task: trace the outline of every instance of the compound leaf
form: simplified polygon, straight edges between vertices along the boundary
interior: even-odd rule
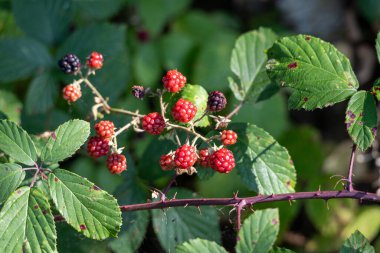
[[[115,198],[86,179],[78,175],[68,171],[60,169],[57,169],[49,175],[49,181],[50,194],[55,205],[60,213],[71,226],[79,232],[83,233],[87,237],[94,239],[101,240],[112,236],[116,237],[119,231],[122,222],[121,217],[121,211]]]
[[[59,41],[64,37],[67,32],[72,13],[71,6],[71,1],[63,0],[57,0],[53,1],[47,0],[32,1],[28,0],[15,0],[13,3],[13,12],[17,23],[25,32],[29,36],[37,39],[45,43],[51,44]]]
[[[0,149],[5,153],[11,157],[16,161],[28,165],[34,165],[37,159],[37,155],[35,147],[30,137],[25,130],[24,130],[15,123],[11,121],[7,120],[0,120]]]
[[[326,107],[342,101],[354,94],[359,85],[358,81],[351,67],[349,60],[331,44],[317,38],[307,35],[298,35],[283,38],[274,43],[273,47],[269,49],[268,54],[267,72],[269,77],[279,85],[292,88],[293,92],[289,100],[289,109],[302,109],[311,110]]]
[[[27,77],[34,73],[37,69],[41,70],[45,67],[49,67],[52,63],[52,60],[46,47],[38,42],[30,38],[5,38],[0,40],[0,81],[4,82],[8,82],[13,81]]]

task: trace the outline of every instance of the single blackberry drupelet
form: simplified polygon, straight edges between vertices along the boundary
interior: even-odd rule
[[[73,74],[78,73],[81,67],[81,63],[79,59],[76,55],[72,54],[67,54],[60,60],[59,60],[58,64],[60,68],[64,73],[69,74]]]
[[[218,91],[213,91],[209,93],[207,105],[207,109],[212,112],[217,112],[222,110],[226,107],[227,101],[227,100],[225,96],[222,92]]]

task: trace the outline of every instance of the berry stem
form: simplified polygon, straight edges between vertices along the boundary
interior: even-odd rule
[[[110,107],[107,102],[104,98],[91,82],[86,78],[83,78],[83,80],[86,84],[92,91],[96,96],[97,97],[100,99],[102,104],[103,104],[103,108],[104,108],[106,112],[108,112],[110,111]]]
[[[163,95],[165,91],[163,91],[161,92],[160,90],[159,94],[159,98],[160,106],[161,114],[165,122],[167,122],[167,119],[165,118],[166,108],[163,101]]]
[[[38,168],[36,168],[36,171],[34,175],[33,176],[32,183],[31,181],[30,188],[32,188],[33,187],[37,180],[37,177],[40,171],[40,169]]]
[[[169,182],[167,186],[163,189],[162,193],[161,200],[162,201],[164,202],[166,199],[166,195],[170,189],[173,184],[174,183],[176,182],[177,174],[174,174],[172,178]]]
[[[353,184],[352,180],[353,170],[355,159],[356,147],[357,147],[355,143],[352,147],[352,149],[350,159],[348,173],[347,181],[346,186],[346,190],[351,191],[349,192],[354,191]]]
[[[245,200],[246,199],[242,199],[237,205],[236,208],[237,216],[236,225],[236,229],[237,233],[239,232],[241,227],[241,212],[242,210],[247,204]],[[240,239],[239,235],[237,234],[236,239],[237,239],[238,242]]]
[[[167,126],[169,126],[176,129],[180,129],[197,137],[204,141],[204,142],[209,143],[209,139],[203,136],[195,131],[194,131],[191,129],[187,128],[183,126],[178,125],[171,123],[169,123],[168,121]]]
[[[133,112],[123,109],[110,107],[109,110],[111,112],[119,113],[124,114],[131,116],[142,118],[145,116],[140,114],[137,112]]]
[[[197,119],[193,122],[192,121],[192,125],[194,125],[198,122],[202,120],[208,113],[208,111],[206,110],[201,117]]]
[[[114,138],[123,132],[128,129],[133,125],[137,123],[139,120],[139,118],[134,118],[133,120],[121,128],[117,131],[115,132],[114,137]]]
[[[239,105],[234,108],[234,110],[229,113],[226,117],[227,119],[231,119],[232,117],[233,116],[238,113],[242,106],[244,105],[245,101],[246,100],[244,100],[240,102]]]

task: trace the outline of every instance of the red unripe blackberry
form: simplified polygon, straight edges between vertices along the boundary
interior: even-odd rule
[[[208,148],[204,148],[199,151],[199,160],[198,158],[199,164],[203,167],[210,167],[209,160],[210,155],[209,152]]]
[[[175,70],[169,70],[166,74],[162,79],[163,84],[165,89],[170,92],[175,93],[179,91],[185,86],[186,82],[186,77],[182,75],[179,71]]]
[[[176,166],[173,158],[173,154],[165,154],[167,155],[162,155],[159,162],[162,169],[162,170],[167,171],[174,169],[175,167]]]
[[[143,99],[145,95],[145,90],[143,86],[138,86],[136,85],[132,87],[132,95],[137,98],[139,99]]]
[[[225,96],[222,92],[218,91],[213,91],[209,93],[207,105],[207,109],[212,112],[217,112],[222,110],[226,107],[227,101],[227,100]]]
[[[224,146],[232,145],[236,143],[237,141],[237,133],[231,130],[223,130],[220,136],[220,139]]]
[[[70,102],[74,102],[79,99],[82,95],[80,86],[78,85],[70,84],[66,86],[62,89],[63,97],[66,101]]]
[[[102,138],[98,136],[94,136],[90,138],[88,142],[87,149],[88,152],[92,157],[97,158],[103,156],[104,156],[108,153],[110,148],[109,145],[109,140],[107,139]]]
[[[197,109],[195,105],[189,101],[182,98],[180,99],[179,99],[173,107],[171,112],[174,119],[175,120],[183,123],[187,123],[192,120],[195,116],[197,111]]]
[[[144,116],[142,120],[142,126],[145,131],[153,135],[157,135],[161,133],[165,128],[166,125],[164,120],[161,114],[157,112],[153,112],[146,115]]]
[[[101,121],[94,126],[96,132],[98,136],[103,138],[108,139],[114,135],[114,123],[110,121],[108,121],[104,120],[106,121]]]
[[[106,162],[108,170],[113,174],[119,174],[125,170],[127,169],[127,161],[125,156],[121,154],[115,153],[108,155]]]
[[[235,161],[233,153],[229,150],[225,148],[221,148],[213,153],[210,157],[209,162],[210,160],[210,167],[214,170],[221,173],[229,173],[235,166]]]
[[[81,65],[81,63],[79,59],[76,55],[72,54],[67,54],[60,60],[59,60],[58,64],[60,68],[64,73],[69,74],[75,74],[80,71]]]
[[[197,156],[195,147],[185,144],[177,149],[175,152],[174,163],[175,161],[176,166],[180,168],[185,169],[189,168],[193,166],[197,160]]]
[[[103,64],[103,58],[102,54],[101,54],[97,52],[92,52],[90,56],[87,58],[87,62],[86,63],[89,68],[94,69],[98,69],[102,68]]]

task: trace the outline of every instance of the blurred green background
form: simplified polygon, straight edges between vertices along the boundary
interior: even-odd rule
[[[229,110],[238,103],[229,89],[227,77],[232,75],[229,67],[231,51],[239,34],[264,26],[270,28],[280,35],[303,33],[310,34],[331,42],[349,57],[363,89],[368,89],[380,74],[373,43],[380,28],[380,1],[374,0],[342,1],[316,0],[303,1],[291,0],[223,0],[217,1],[193,0],[1,0],[0,5],[0,118],[6,117],[20,123],[25,130],[37,135],[56,127],[71,118],[88,118],[93,102],[89,89],[83,89],[83,98],[70,106],[61,98],[61,89],[74,78],[61,74],[56,62],[67,53],[76,53],[83,62],[92,51],[102,52],[105,59],[104,67],[91,80],[104,96],[109,97],[112,106],[148,113],[157,107],[157,101],[146,99],[142,101],[135,99],[130,93],[133,84],[160,89],[162,76],[167,70],[176,68],[186,76],[189,83],[202,85],[207,91],[218,90],[224,91],[229,99]],[[247,103],[233,120],[237,122],[251,122],[265,129],[289,150],[297,170],[297,191],[342,188],[338,175],[345,176],[351,145],[344,124],[345,102],[326,109],[309,112],[287,110],[287,91],[281,90],[269,99],[255,104]],[[323,201],[307,201],[295,203],[279,203],[271,206],[280,207],[280,219],[281,229],[278,244],[293,249],[297,252],[336,252],[343,240],[357,228],[380,249],[380,207],[373,205],[361,206],[354,200],[332,200],[327,203]],[[121,136],[118,141],[125,146],[128,154],[128,171],[122,176],[109,175],[103,159],[91,160],[84,150],[61,166],[88,178],[107,191],[114,192],[121,204],[145,202],[154,188],[162,189],[171,178],[171,172],[162,172],[158,164],[159,155],[173,148],[171,142],[146,135],[130,133]],[[63,223],[57,224],[59,252],[164,252],[155,234],[147,212],[125,214],[123,231],[119,239],[100,242],[88,240]],[[241,182],[235,171],[227,176],[218,174],[202,180],[195,176],[180,176],[178,185],[192,190],[205,197],[231,197],[234,191],[241,196],[254,195]],[[371,151],[358,155],[355,171],[355,184],[358,189],[376,192],[380,185],[378,139]],[[227,207],[218,211],[222,218],[220,225],[223,247],[232,252],[235,242],[235,235]],[[106,115],[105,119],[113,120],[116,126],[121,126],[129,121],[128,117],[117,115]],[[270,205],[261,205],[256,208],[263,208]]]

